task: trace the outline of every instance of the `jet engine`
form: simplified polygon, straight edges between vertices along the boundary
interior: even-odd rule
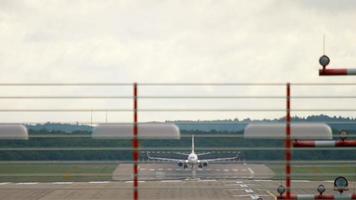
[[[198,167],[201,168],[209,166],[208,165],[208,163],[206,162],[203,162],[199,163]]]

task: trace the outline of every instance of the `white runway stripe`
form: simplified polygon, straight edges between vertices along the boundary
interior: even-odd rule
[[[163,180],[160,182],[165,183],[171,183],[178,182],[182,182],[182,180]]]
[[[89,184],[104,184],[111,183],[111,181],[90,181]]]
[[[207,180],[209,179],[205,180],[199,180],[199,182],[216,182],[218,180],[212,179]]]
[[[57,184],[64,185],[69,184],[73,184],[73,182],[54,182],[50,184]]]
[[[249,187],[245,184],[240,184],[240,187]]]
[[[308,180],[292,180],[292,182],[302,182],[300,183],[307,182],[311,182]]]
[[[258,195],[250,195],[251,199],[257,199],[261,196]]]
[[[22,183],[16,183],[16,185],[35,185],[39,183],[37,182],[26,182]]]
[[[124,183],[133,183],[133,181],[127,181]],[[140,183],[144,183],[146,181],[137,181]]]

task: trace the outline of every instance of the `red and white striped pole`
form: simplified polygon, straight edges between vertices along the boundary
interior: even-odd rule
[[[290,164],[292,157],[292,152],[291,147],[292,149],[291,134],[291,114],[290,116],[291,102],[290,98],[291,94],[290,83],[287,83],[286,100],[286,136],[285,143],[286,151],[285,149],[286,169],[286,199],[289,200],[291,199],[291,164]]]
[[[320,65],[322,65],[323,68],[321,69],[319,69],[319,75],[322,76],[341,76],[356,75],[356,69],[337,68],[327,69],[326,67],[330,62],[330,60],[328,56],[324,55],[320,57],[319,61]]]
[[[328,69],[324,68],[326,69],[319,69],[319,75],[322,76],[341,76],[356,75],[356,69],[350,69],[340,68]]]
[[[308,141],[310,140],[303,141],[305,140],[299,141],[298,140],[293,142],[293,147],[301,148],[306,147],[356,147],[356,140],[340,140],[334,141],[336,140],[328,141]]]
[[[287,196],[278,196],[277,199],[280,200],[313,200],[311,199],[318,200],[336,200],[340,199],[345,200],[356,200],[356,194],[347,194],[329,195],[325,195],[315,194],[317,195],[311,194],[301,194],[299,195],[291,195],[290,199],[289,197],[288,199]]]
[[[134,83],[133,92],[133,103],[134,115],[133,134],[133,139],[132,143],[133,149],[133,198],[134,200],[138,200],[139,199],[138,184],[138,170],[139,150],[138,131],[138,112],[137,114],[138,105],[137,98],[138,94],[137,83]]]

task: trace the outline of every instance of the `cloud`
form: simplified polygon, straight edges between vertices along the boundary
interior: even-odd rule
[[[322,35],[325,34],[327,39],[326,51],[332,60],[332,64],[339,66],[354,66],[356,50],[353,45],[356,23],[355,3],[351,1],[284,1],[274,0],[252,1],[162,1],[158,0],[144,1],[65,1],[61,0],[45,1],[1,1],[0,14],[0,65],[2,69],[0,76],[1,82],[173,82],[317,82],[325,81],[344,82],[354,81],[353,77],[323,79],[317,75],[318,65],[317,61],[322,52]],[[261,89],[251,89],[248,94],[259,94]],[[190,88],[184,92],[188,94],[197,92]],[[217,93],[216,89],[210,89],[208,94]],[[342,91],[349,92],[354,90],[350,88]]]

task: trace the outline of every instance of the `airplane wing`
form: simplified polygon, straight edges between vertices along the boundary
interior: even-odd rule
[[[238,160],[240,159],[240,155],[238,154],[237,156],[233,157],[219,158],[211,159],[207,159],[201,160],[204,162],[210,162],[225,161],[234,160]]]
[[[186,161],[181,159],[166,158],[158,157],[154,157],[150,156],[147,152],[147,155],[148,159],[153,160],[165,161],[170,162],[175,162],[179,163],[177,162],[182,162],[182,163]]]
[[[210,152],[207,152],[203,153],[197,153],[198,156],[207,155],[212,153]]]
[[[175,154],[180,155],[188,156],[190,154],[188,153],[175,152]]]

